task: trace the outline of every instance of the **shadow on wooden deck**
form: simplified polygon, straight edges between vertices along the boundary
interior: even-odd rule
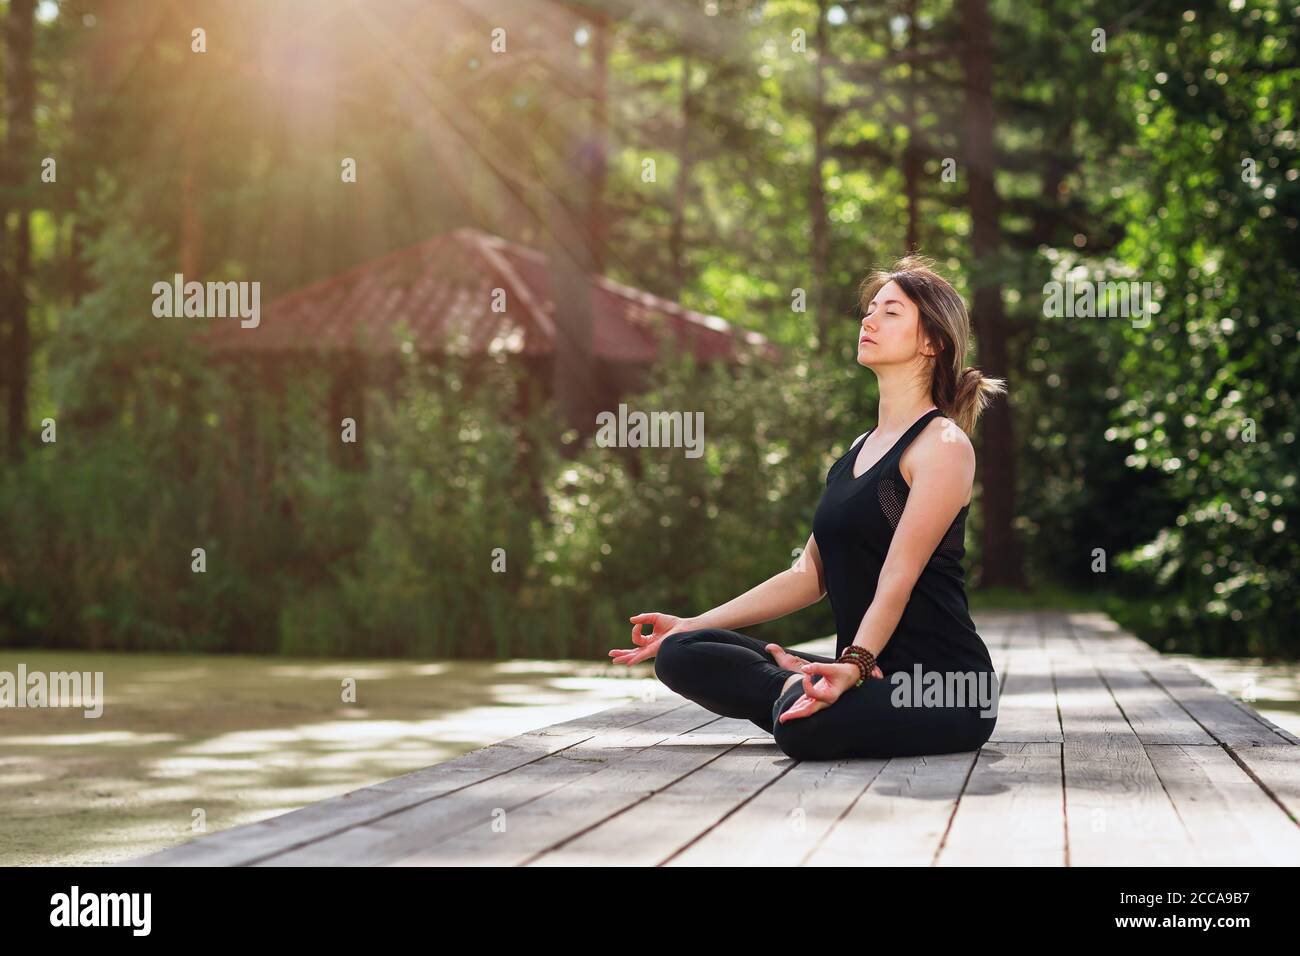
[[[1095,613],[987,611],[974,616],[999,673],[1001,692],[996,732],[979,752],[904,758],[795,763],[750,721],[719,717],[661,687],[659,699],[635,702],[514,737],[455,759],[260,822],[232,828],[121,865],[781,865],[1187,865],[1296,865],[1300,853],[1300,740]],[[801,646],[833,654],[833,637]]]

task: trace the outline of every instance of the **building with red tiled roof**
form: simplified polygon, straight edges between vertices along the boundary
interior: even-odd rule
[[[462,227],[278,297],[263,307],[258,327],[242,329],[238,323],[218,323],[206,340],[218,351],[239,353],[314,353],[364,350],[382,354],[398,350],[407,337],[398,332],[406,327],[412,346],[421,353],[511,353],[540,357],[555,352],[556,327],[546,254],[471,228]],[[721,318],[696,312],[653,294],[596,275],[590,280],[594,359],[614,363],[651,364],[657,357],[662,337],[671,336],[681,348],[703,361],[730,359],[747,348],[777,360],[780,351],[762,335],[734,327]],[[505,304],[504,311],[493,311],[494,299]]]
[[[556,340],[571,334],[568,324],[556,322],[548,257],[540,251],[470,228],[459,228],[278,297],[261,308],[256,327],[243,327],[240,322],[218,322],[202,338],[223,358],[260,368],[274,379],[283,377],[283,360],[329,367],[335,379],[330,415],[350,407],[347,397],[369,382],[385,381],[399,351],[415,351],[435,362],[446,354],[514,357],[533,384],[521,400],[521,410],[541,396],[556,397]],[[583,411],[570,424],[584,433],[594,426],[594,410],[615,409],[622,397],[641,388],[665,344],[702,362],[735,361],[744,353],[779,362],[781,352],[761,334],[736,328],[721,318],[692,311],[674,302],[600,276],[590,276],[591,364],[581,383]],[[571,350],[563,375],[574,375]]]

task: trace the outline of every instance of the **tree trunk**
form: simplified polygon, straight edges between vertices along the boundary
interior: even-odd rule
[[[587,232],[590,238],[590,253],[593,271],[599,274],[604,272],[608,222],[604,207],[604,193],[607,174],[607,163],[609,127],[608,112],[608,51],[609,17],[603,13],[593,13],[592,17],[592,73],[591,82],[593,93],[591,132],[594,154],[588,187],[587,210]]]
[[[692,161],[690,146],[693,134],[693,101],[690,87],[693,59],[689,51],[682,54],[680,104],[681,126],[678,148],[678,171],[669,241],[669,251],[674,284],[671,293],[674,299],[679,300],[686,281],[684,243],[685,221]]]
[[[186,281],[201,281],[201,224],[199,206],[200,157],[195,120],[191,116],[182,120],[182,137],[180,188],[181,221],[180,226],[180,267]]]
[[[10,0],[5,30],[6,136],[4,170],[0,185],[14,197],[11,205],[0,205],[0,232],[6,233],[9,208],[18,211],[16,227],[7,242],[10,261],[7,269],[0,268],[4,277],[0,305],[0,352],[4,366],[4,382],[7,401],[7,447],[13,461],[22,459],[27,439],[28,371],[30,344],[27,286],[31,271],[31,243],[29,210],[35,157],[33,153],[35,92],[33,61],[35,0]]]
[[[995,185],[995,119],[993,110],[991,37],[987,0],[960,0],[960,11],[965,42],[962,55],[966,86],[966,160],[969,184],[968,201],[972,222],[973,280],[973,318],[979,349],[979,363],[984,372],[992,377],[1009,378],[1009,364],[1000,283],[991,273],[1002,245],[998,198]],[[1017,501],[1014,425],[1009,402],[1002,400],[992,403],[984,417],[980,447],[982,475],[983,509],[981,587],[1025,587],[1022,549],[1013,525]]]
[[[919,239],[919,181],[921,170],[920,152],[916,143],[917,106],[915,64],[913,60],[908,66],[908,77],[906,95],[907,121],[909,125],[908,141],[904,151],[902,168],[907,206],[906,249],[908,253],[918,251]],[[917,29],[916,0],[907,0],[907,33],[906,48],[909,53],[916,53]]]
[[[605,122],[606,24],[599,19],[593,26],[593,56],[589,80],[594,90],[588,134],[578,137],[564,169],[559,172],[557,194],[550,199],[549,276],[555,331],[553,392],[563,424],[585,436],[595,428],[595,415],[601,404],[601,383],[594,350],[594,321],[590,281],[598,273],[603,257],[601,249],[603,231],[602,198],[605,175]],[[565,449],[577,452],[576,444]]]
[[[828,348],[832,335],[832,318],[827,285],[829,250],[829,240],[823,171],[827,155],[826,141],[830,123],[829,111],[825,101],[825,39],[824,27],[827,10],[826,0],[817,0],[817,24],[812,36],[812,47],[814,54],[814,93],[812,105],[813,155],[809,181],[809,211],[811,231],[811,289],[807,291],[808,305],[812,308],[817,330],[817,350],[822,353]]]

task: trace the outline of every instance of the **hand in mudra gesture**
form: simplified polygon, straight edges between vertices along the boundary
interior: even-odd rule
[[[861,672],[855,664],[826,664],[815,662],[802,665],[803,677],[803,694],[778,716],[779,723],[810,716],[834,703],[843,693],[857,684]],[[814,681],[814,676],[820,676],[820,680]]]
[[[632,628],[631,641],[639,647],[628,649],[613,649],[608,653],[613,662],[630,666],[655,656],[663,639],[671,634],[697,628],[692,620],[661,612],[644,612],[631,617]],[[652,632],[648,635],[641,632],[641,624],[651,624]]]
[[[785,651],[775,644],[770,644],[765,648],[774,658],[779,666],[785,669],[800,671],[803,675],[803,693],[795,703],[782,712],[778,718],[781,723],[810,716],[834,703],[844,691],[856,686],[861,674],[857,665],[852,663],[831,663],[811,662]],[[871,671],[871,678],[883,678],[883,673],[876,664]],[[815,675],[822,679],[814,681]]]

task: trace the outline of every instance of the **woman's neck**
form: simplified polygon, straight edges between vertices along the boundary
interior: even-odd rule
[[[902,393],[882,391],[879,402],[876,428],[880,431],[890,434],[903,431],[909,427],[930,409],[936,407],[929,394],[923,390],[913,387]]]

